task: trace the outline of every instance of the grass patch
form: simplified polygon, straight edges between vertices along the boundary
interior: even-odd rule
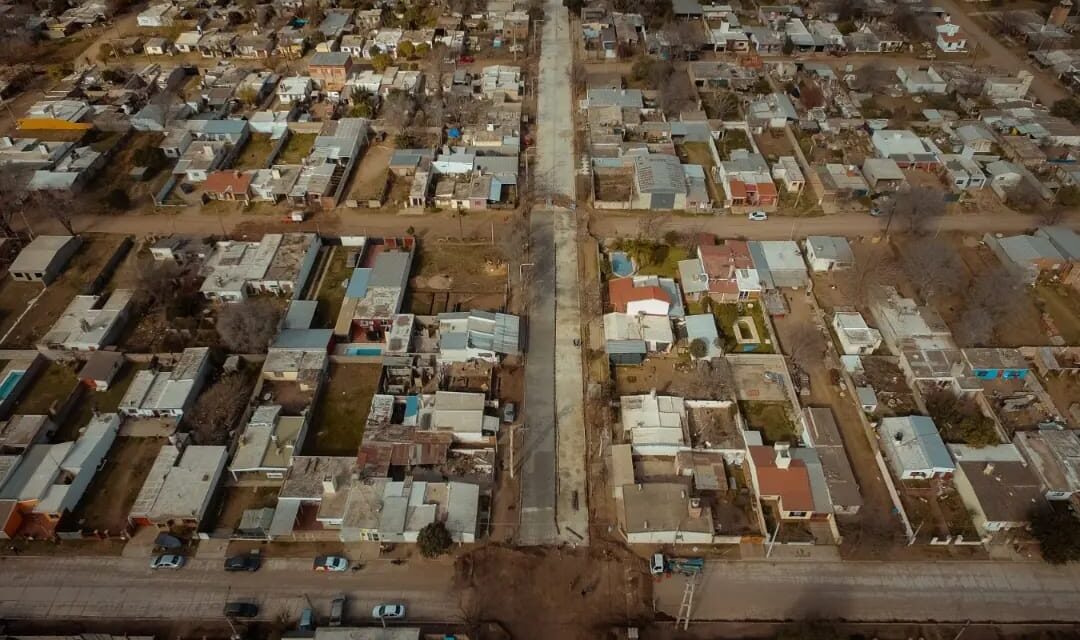
[[[788,414],[786,403],[755,401],[740,401],[739,406],[750,428],[760,431],[765,445],[771,445],[785,442],[794,444],[797,439],[795,426]]]
[[[76,438],[79,429],[89,424],[95,410],[99,413],[113,413],[117,411],[124,394],[138,371],[147,367],[144,363],[135,364],[128,362],[122,369],[107,391],[99,392],[89,390],[84,392],[83,398],[60,427],[57,435],[67,435],[72,439]]]
[[[766,326],[761,301],[755,301],[752,307],[745,303],[713,303],[712,308],[721,336],[724,340],[724,352],[743,352],[743,349],[754,345],[741,345],[737,343],[734,331],[734,324],[740,316],[749,316],[753,318],[760,342],[749,352],[766,354],[770,354],[775,352],[772,344],[764,342],[770,335]]]
[[[381,370],[379,364],[332,364],[324,393],[318,404],[317,429],[309,455],[355,455],[362,441],[366,419],[369,412],[372,398],[376,391]]]
[[[276,160],[277,164],[299,164],[309,155],[313,147],[317,134],[296,134],[294,133],[289,135],[288,140],[282,148]]]
[[[26,391],[14,407],[13,414],[31,415],[36,414],[47,414],[54,403],[60,405],[66,400],[77,383],[76,375],[72,370],[56,362],[52,362],[33,382],[32,386]]]
[[[617,249],[628,253],[639,267],[635,275],[653,275],[670,278],[678,278],[678,262],[687,259],[689,255],[686,249],[655,242],[643,240],[624,240],[617,243]]]
[[[242,170],[260,169],[265,168],[274,144],[269,134],[256,133],[251,135],[248,141],[245,145],[235,164],[235,169]]]
[[[322,328],[334,328],[345,294],[345,288],[341,286],[342,282],[350,277],[351,271],[347,263],[349,251],[346,247],[333,247],[326,272],[316,297],[318,304],[314,321],[316,326]]]

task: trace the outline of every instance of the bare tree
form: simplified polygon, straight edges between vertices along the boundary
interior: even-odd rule
[[[201,394],[191,412],[189,421],[192,426],[192,436],[197,445],[225,445],[228,441],[228,434],[240,417],[247,402],[249,390],[244,376],[238,373],[232,373],[224,376]]]
[[[959,293],[966,283],[966,269],[962,262],[948,244],[937,238],[921,238],[905,244],[902,254],[902,264],[905,272],[918,288],[923,298],[927,300],[940,297],[945,297]]]
[[[897,82],[895,72],[891,71],[883,65],[880,59],[872,59],[855,71],[853,80],[850,87],[857,91],[878,94],[884,92],[888,87]]]
[[[890,284],[895,281],[900,272],[900,266],[887,246],[882,250],[876,251],[856,261],[851,268],[834,272],[834,280],[838,288],[850,300],[860,302],[866,300],[870,291],[874,286]]]
[[[390,92],[382,103],[380,109],[380,116],[390,127],[402,128],[409,125],[415,112],[417,104],[416,98],[408,92],[395,90]]]
[[[1036,185],[1027,179],[1021,179],[1021,181],[1007,190],[1006,195],[1006,199],[1011,208],[1027,213],[1032,212],[1037,213],[1043,211],[1047,206],[1047,202],[1043,197]]]
[[[735,388],[733,376],[730,365],[726,359],[721,357],[708,360],[702,359],[695,362],[695,368],[692,374],[680,376],[666,387],[665,391],[683,397],[692,399],[721,400],[733,397]]]
[[[69,235],[75,235],[73,218],[80,207],[74,207],[75,197],[69,190],[51,189],[36,191],[29,193],[26,199],[26,208],[33,212],[33,217],[39,219],[45,217],[51,218],[59,223]]]
[[[895,193],[884,206],[884,211],[888,217],[884,235],[888,236],[894,221],[903,226],[907,232],[920,234],[925,232],[931,220],[941,216],[945,213],[945,202],[943,190],[935,188],[918,188],[908,185]]]
[[[225,304],[218,315],[216,326],[219,335],[226,348],[235,353],[265,353],[276,332],[280,311],[272,300],[252,298],[242,302]]]
[[[638,238],[642,240],[655,241],[663,236],[663,231],[670,221],[670,215],[663,213],[646,213],[640,215],[638,219]]]
[[[990,345],[995,334],[1003,323],[1008,320],[1015,307],[1016,301],[1028,295],[1021,282],[1002,265],[979,273],[973,280],[962,300],[963,308],[957,328],[958,337],[962,343],[981,345]]]
[[[784,349],[795,365],[804,370],[808,369],[816,363],[821,361],[825,352],[825,342],[821,332],[816,326],[810,323],[802,323],[795,326],[794,330],[784,341]]]
[[[12,237],[16,235],[13,225],[16,216],[25,216],[24,204],[27,196],[25,186],[27,177],[25,173],[11,170],[0,171],[0,230],[6,237]]]

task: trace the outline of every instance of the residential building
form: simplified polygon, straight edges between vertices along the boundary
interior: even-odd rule
[[[878,193],[885,191],[895,191],[906,183],[906,177],[896,161],[890,158],[877,158],[869,157],[864,160],[862,171],[866,183],[873,192]]]
[[[990,347],[992,348],[968,348],[962,350],[964,358],[970,368],[971,375],[980,380],[1016,380],[1025,378],[1031,370],[1027,360],[1018,349]]]
[[[459,543],[471,543],[477,540],[480,489],[478,485],[462,482],[429,482],[407,477],[401,481],[377,479],[349,487],[350,496],[346,504],[340,527],[342,540],[348,542],[371,540],[387,543],[416,543],[420,532],[425,526],[434,522],[442,522],[447,528],[453,541]]]
[[[654,315],[619,313],[607,313],[603,318],[605,341],[610,358],[617,361],[616,364],[634,364],[623,357],[630,353],[638,353],[636,348],[639,344],[644,347],[640,352],[643,357],[646,352],[665,353],[670,350],[675,341],[671,322],[666,315]]]
[[[959,25],[952,22],[950,16],[946,13],[934,26],[937,35],[935,43],[940,50],[947,53],[953,53],[966,51],[967,47],[967,37],[962,31]]]
[[[497,364],[503,356],[520,354],[520,320],[518,316],[484,311],[438,313],[438,361],[442,363],[464,362],[480,360]]]
[[[956,470],[956,466],[937,429],[933,420],[925,416],[907,416],[905,417],[887,417],[882,419],[878,427],[879,441],[883,455],[892,471],[900,480],[921,479],[952,475]]]
[[[748,247],[759,280],[765,289],[784,288],[797,288],[807,287],[812,284],[802,253],[795,241],[750,241]]]
[[[1001,444],[994,446],[978,448],[960,445],[950,445],[950,450],[958,461],[953,483],[965,506],[972,515],[973,524],[981,535],[988,535],[1007,530],[1026,527],[1034,510],[1044,504],[1044,498],[1039,479],[1030,468],[1018,449],[1013,444]]]
[[[277,92],[279,101],[283,104],[291,104],[295,102],[305,102],[311,97],[314,86],[314,81],[312,77],[308,76],[293,76],[283,78],[278,85]]]
[[[707,295],[718,303],[731,302],[754,298],[760,295],[762,288],[761,281],[754,266],[747,241],[729,239],[720,244],[698,244],[697,255],[708,280]]]
[[[135,417],[168,417],[179,418],[191,407],[205,383],[211,367],[209,348],[186,348],[170,371],[156,371],[148,369],[138,371],[120,401],[119,410],[124,415]]]
[[[98,351],[92,353],[87,359],[85,364],[79,372],[78,376],[80,381],[91,390],[98,392],[107,391],[119,372],[125,365],[125,354],[113,351]]]
[[[931,66],[925,68],[898,66],[896,70],[896,76],[909,94],[928,94],[943,95],[948,92],[948,84],[945,78]]]
[[[38,348],[43,351],[55,350],[62,351],[95,351],[115,342],[127,319],[130,303],[134,293],[131,289],[117,289],[107,296],[89,295],[76,295],[68,306],[38,343]]]
[[[778,204],[778,193],[765,158],[760,154],[744,149],[738,149],[731,152],[730,159],[719,163],[714,169],[717,179],[723,186],[726,197],[725,206],[730,207],[752,206],[769,208]]]
[[[41,282],[47,286],[57,279],[72,256],[82,244],[82,237],[76,236],[38,235],[20,251],[8,270],[13,280]]]
[[[723,356],[723,342],[720,337],[716,324],[716,317],[710,313],[687,315],[684,319],[684,328],[686,332],[687,343],[692,346],[695,342],[700,340],[706,347],[706,353],[702,359],[709,360]],[[691,358],[699,359],[691,353]]]
[[[801,439],[815,452],[821,464],[834,512],[839,515],[856,515],[863,503],[859,487],[846,452],[840,432],[831,408],[804,408],[801,415]]]
[[[608,282],[608,294],[611,305],[616,312],[634,315],[638,314],[664,316],[682,315],[681,301],[674,280],[647,276],[632,276],[625,278],[614,278]]]
[[[94,416],[75,441],[52,444],[35,444],[26,449],[18,463],[0,479],[0,503],[11,505],[9,509],[0,511],[0,531],[12,535],[21,528],[28,528],[30,536],[51,538],[60,519],[78,505],[94,477],[104,462],[118,432],[120,419],[115,412]]]
[[[173,170],[173,174],[184,175],[187,181],[198,183],[205,181],[210,173],[226,165],[227,161],[233,154],[233,148],[229,143],[218,141],[192,141],[180,156],[179,160]]]
[[[320,237],[313,233],[289,233],[285,234],[266,234],[257,242],[227,240],[218,242],[202,268],[205,278],[199,290],[206,298],[228,302],[243,301],[251,291],[279,294],[291,294],[293,298],[297,297],[309,278],[322,243]]]
[[[845,312],[834,312],[832,326],[840,343],[843,354],[848,355],[871,355],[879,348],[882,342],[881,332],[869,327],[860,313],[855,311]]]
[[[821,180],[823,192],[819,204],[827,199],[856,199],[870,195],[870,187],[857,166],[832,163],[816,166],[819,179]]]
[[[684,399],[674,396],[657,395],[655,391],[648,394],[620,397],[621,425],[628,434],[635,455],[660,456],[673,456],[679,451],[689,448],[689,438],[687,432],[687,412]]]
[[[164,530],[174,530],[179,527],[196,528],[201,524],[215,493],[228,457],[228,449],[224,446],[204,446],[190,445],[182,449],[172,444],[166,444],[159,452],[131,508],[129,519],[134,526],[155,526]]]
[[[245,478],[262,478],[268,480],[282,480],[291,464],[293,455],[298,452],[305,439],[308,420],[308,416],[294,416],[282,415],[282,407],[278,405],[260,405],[253,413],[242,433],[234,457],[227,467],[235,482]]]
[[[778,443],[772,447],[752,445],[748,447],[751,477],[756,494],[761,501],[773,504],[781,520],[832,520],[833,511],[820,463],[815,460],[812,467],[805,460],[794,455],[795,450],[788,445]],[[812,471],[819,475],[815,482],[811,477]]]
[[[146,9],[137,15],[137,24],[141,27],[154,28],[169,27],[173,26],[175,20],[179,15],[179,8],[175,5],[171,3],[152,4]]]
[[[1080,436],[1073,430],[1050,427],[1031,431],[1017,431],[1014,436],[1014,443],[1030,463],[1033,471],[1039,477],[1046,499],[1055,501],[1070,500],[1080,493]]]
[[[437,431],[451,432],[455,441],[475,443],[487,442],[497,434],[500,422],[498,416],[485,416],[486,399],[483,393],[437,391],[434,395],[434,406],[431,417],[430,429]]]
[[[823,272],[851,268],[855,263],[855,258],[847,239],[840,236],[807,236],[804,242],[807,263],[813,272]]]
[[[713,541],[714,529],[711,507],[690,496],[687,485],[683,483],[649,482],[623,486],[621,498],[617,502],[620,529],[629,544],[709,544]]]
[[[349,341],[355,341],[359,338],[368,337],[368,341],[383,342],[385,332],[390,329],[393,318],[400,313],[412,264],[413,253],[410,245],[403,250],[380,251],[375,257],[371,267],[355,268],[351,275],[334,330],[334,334]]]
[[[987,179],[978,162],[967,155],[942,154],[940,157],[947,181],[955,190],[962,191],[982,189],[987,184]]]
[[[928,170],[935,168],[941,163],[938,157],[940,152],[932,143],[909,130],[897,130],[882,129],[874,131],[871,137],[871,142],[879,157],[891,159],[895,161],[900,168],[910,168]]]
[[[635,197],[634,208],[653,210],[687,210],[687,181],[683,166],[676,156],[654,153],[635,155],[632,160],[633,176],[633,189]]]
[[[238,201],[247,204],[251,199],[251,185],[254,173],[230,170],[228,171],[216,171],[209,173],[203,187],[206,197],[213,200]]]
[[[352,60],[350,54],[343,52],[317,52],[310,60],[308,64],[308,72],[311,78],[322,88],[328,92],[340,92],[348,80],[352,69]]]
[[[796,159],[792,156],[780,156],[772,168],[772,179],[780,181],[783,185],[786,193],[797,193],[801,192],[805,185],[805,177]]]
[[[998,257],[1006,268],[1022,281],[1033,285],[1040,275],[1047,272],[1055,272],[1066,273],[1071,267],[1072,262],[1060,253],[1055,245],[1047,237],[1038,235],[1023,235],[999,237],[987,232],[982,240]]]

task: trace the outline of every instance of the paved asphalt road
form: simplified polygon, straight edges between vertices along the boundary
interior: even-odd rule
[[[692,618],[697,619],[736,620],[772,620],[813,617],[884,621],[889,620],[975,621],[1080,621],[1080,567],[1058,568],[1036,562],[828,562],[806,561],[772,562],[759,561],[709,562],[703,582],[697,586]],[[675,617],[682,599],[685,579],[677,576],[656,584],[655,597],[658,609]]]
[[[21,619],[143,618],[201,620],[219,618],[226,600],[245,600],[259,603],[261,619],[271,619],[284,612],[294,620],[310,599],[321,616],[329,613],[330,601],[340,593],[347,594],[349,619],[363,621],[377,603],[396,602],[405,603],[411,620],[451,621],[459,614],[458,597],[452,586],[454,571],[451,563],[414,560],[397,567],[386,561],[369,562],[361,571],[330,574],[312,572],[310,559],[268,559],[258,573],[225,573],[219,560],[192,560],[181,570],[150,570],[148,560],[127,558],[6,558],[0,559],[0,618]]]

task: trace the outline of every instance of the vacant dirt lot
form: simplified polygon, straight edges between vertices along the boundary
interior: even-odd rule
[[[571,550],[515,550],[493,545],[483,546],[457,559],[458,585],[462,592],[463,617],[468,620],[499,620],[514,638],[525,640],[558,638],[562,640],[592,640],[605,637],[609,626],[651,617],[651,599],[652,583],[643,560],[631,555],[625,548],[612,545],[594,544],[587,549]]]
[[[82,530],[106,531],[113,536],[126,527],[128,514],[156,457],[166,440],[162,438],[118,437],[110,450],[104,468],[95,476],[86,493],[86,497],[76,511],[76,522]]]
[[[262,486],[254,487],[239,486],[226,488],[221,499],[221,509],[217,518],[216,529],[226,529],[231,532],[239,526],[244,510],[272,507],[276,504],[279,488],[275,486]]]
[[[394,151],[392,142],[388,141],[368,147],[352,178],[352,182],[346,198],[363,202],[381,196],[387,187],[388,171],[389,163]]]

